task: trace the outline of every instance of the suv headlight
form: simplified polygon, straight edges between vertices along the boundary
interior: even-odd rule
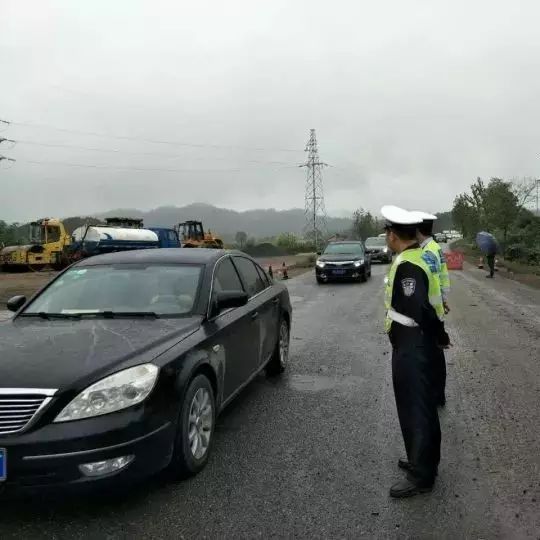
[[[325,262],[318,260],[317,259],[316,265],[320,268],[324,268],[325,266]]]
[[[388,247],[384,247],[382,251],[385,253],[388,253]]]
[[[363,265],[364,263],[364,259],[360,259],[362,260],[358,260],[354,262],[354,266],[357,267],[359,267]]]
[[[124,370],[109,376],[88,387],[69,403],[56,418],[54,422],[60,422],[83,419],[111,413],[136,405],[146,399],[154,387],[160,369],[152,364],[142,364]]]

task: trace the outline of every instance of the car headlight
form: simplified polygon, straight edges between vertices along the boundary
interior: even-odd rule
[[[152,364],[142,364],[124,370],[109,376],[88,387],[69,403],[56,418],[54,422],[61,422],[88,418],[115,412],[135,405],[146,399],[154,387],[160,369]]]
[[[318,260],[316,263],[316,265],[320,268],[324,268],[325,266],[325,262]]]
[[[364,259],[360,259],[362,260],[358,260],[354,262],[354,266],[357,267],[359,267],[363,265],[364,263]]]
[[[385,253],[388,253],[388,247],[384,247],[382,251]]]

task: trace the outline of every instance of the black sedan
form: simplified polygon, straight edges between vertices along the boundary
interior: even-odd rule
[[[291,305],[286,287],[273,282],[257,263],[242,253],[200,249],[163,249],[117,253],[93,257],[71,266],[29,301],[20,296],[10,300],[7,307],[16,313],[13,319],[0,325],[0,491],[12,488],[110,486],[145,477],[168,467],[172,476],[183,477],[198,473],[208,461],[217,414],[263,369],[272,376],[283,372],[288,360]]]
[[[349,280],[366,282],[371,275],[371,263],[369,255],[366,254],[362,242],[358,241],[342,241],[340,242],[332,242],[328,244],[324,252],[320,254],[316,262],[316,278],[318,283],[325,283],[330,281],[343,280]]]
[[[372,262],[379,261],[379,262],[388,263],[388,264],[392,262],[393,255],[392,251],[388,248],[385,236],[380,236],[376,237],[370,237],[366,239],[365,244],[366,253],[369,254]]]

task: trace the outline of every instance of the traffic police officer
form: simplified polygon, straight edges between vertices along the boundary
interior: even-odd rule
[[[385,228],[388,247],[398,254],[385,281],[385,302],[386,314],[385,327],[392,345],[392,376],[398,415],[408,460],[399,460],[398,466],[408,472],[406,478],[392,486],[390,493],[392,497],[401,498],[431,491],[435,479],[440,458],[441,433],[435,398],[432,387],[433,373],[432,352],[435,346],[444,347],[449,345],[449,338],[438,315],[439,284],[423,258],[423,252],[416,238],[416,230],[419,220],[413,213],[393,206],[384,206],[381,211],[387,222]]]
[[[443,308],[437,311],[438,316],[442,319],[449,311],[448,300],[448,296],[450,289],[450,282],[448,270],[445,258],[442,250],[440,246],[433,238],[433,227],[436,216],[428,213],[415,211],[414,213],[421,221],[417,228],[417,238],[424,253],[424,259],[439,282]],[[445,385],[446,387],[446,363],[443,349],[436,346],[433,352],[434,364],[434,388],[438,406],[444,407],[446,402]]]

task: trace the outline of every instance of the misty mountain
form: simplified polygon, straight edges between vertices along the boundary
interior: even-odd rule
[[[295,209],[280,211],[273,209],[250,210],[242,212],[216,207],[206,204],[197,203],[182,207],[169,206],[161,207],[146,212],[135,209],[116,209],[97,216],[102,218],[106,217],[119,216],[142,218],[146,227],[172,227],[180,222],[188,220],[201,220],[206,230],[210,230],[226,239],[232,240],[238,231],[244,231],[250,236],[257,238],[263,238],[275,236],[282,233],[290,233],[301,234],[305,225],[305,218],[303,209]],[[350,229],[352,223],[352,219],[329,217],[327,222],[329,232],[332,233]]]

